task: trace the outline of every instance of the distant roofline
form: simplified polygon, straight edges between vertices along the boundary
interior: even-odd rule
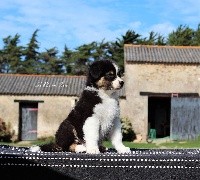
[[[147,45],[143,45],[125,44],[124,47],[124,59],[125,63],[144,63],[159,64],[186,64],[190,65],[195,64],[200,64],[200,46],[171,46]]]
[[[46,77],[50,77],[54,76],[59,77],[74,78],[85,78],[88,76],[84,75],[86,76],[82,75],[78,76],[79,75],[63,75],[49,74],[25,74],[15,73],[17,74],[13,73],[0,73],[0,76],[33,76]]]
[[[176,46],[162,45],[140,45],[128,44],[124,44],[124,47],[131,47],[129,46],[138,47],[149,47],[164,48],[171,48],[184,49],[188,48],[189,49],[200,49],[200,46]]]
[[[86,85],[87,84],[85,84],[87,80],[86,76],[82,76],[62,75],[48,75],[26,74],[14,74],[0,73],[0,96],[5,95],[26,96],[26,95],[37,96],[80,96]],[[119,92],[119,96],[122,98],[125,97],[125,91],[123,87]]]

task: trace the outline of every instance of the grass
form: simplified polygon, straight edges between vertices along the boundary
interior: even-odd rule
[[[161,141],[158,139],[155,140],[151,143],[147,143],[145,142],[141,143],[137,143],[125,141],[123,142],[124,144],[125,145],[131,148],[142,149],[181,149],[196,148],[200,148],[200,137],[195,140],[185,141],[171,141],[169,142]],[[3,144],[13,146],[22,147],[26,147],[34,145],[39,145],[48,143],[53,141],[55,139],[52,137],[48,137],[50,138],[42,138],[35,141],[24,141],[8,143],[4,142],[0,142],[0,144]],[[103,145],[109,148],[112,148],[111,142],[107,141],[104,141]]]
[[[133,148],[135,148],[140,149],[138,148],[144,149],[159,148],[155,145],[157,144],[151,143],[137,143],[125,141],[124,140],[123,144],[128,147]],[[112,146],[111,142],[107,141],[104,141],[103,145],[106,147],[111,148],[112,148]]]
[[[163,148],[164,147],[176,149],[184,149],[191,148],[189,149],[194,148],[200,148],[200,140],[194,140],[192,141],[177,141],[169,143],[163,143],[161,144]]]
[[[42,138],[32,141],[24,141],[8,142],[0,142],[0,145],[7,145],[19,147],[27,147],[35,145],[40,145],[49,143],[54,141],[54,137],[49,137],[47,138]]]

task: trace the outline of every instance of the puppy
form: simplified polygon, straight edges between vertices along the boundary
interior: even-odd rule
[[[38,150],[47,151],[60,151],[83,152],[97,154],[106,150],[102,147],[102,142],[105,137],[109,138],[111,140],[112,144],[118,153],[130,153],[130,148],[124,146],[122,142],[122,138],[120,116],[120,111],[118,99],[116,91],[123,87],[124,81],[121,79],[119,69],[115,63],[108,60],[103,60],[101,61],[96,61],[91,65],[90,65],[85,89],[84,89],[80,98],[73,109],[69,114],[67,118],[61,123],[55,135],[55,143],[43,145],[38,148],[33,146],[32,151]]]

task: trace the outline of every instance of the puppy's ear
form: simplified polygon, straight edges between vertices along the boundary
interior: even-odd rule
[[[99,64],[95,64],[95,63],[89,66],[89,73],[94,79],[98,79],[99,78],[101,74],[101,70],[100,69]]]

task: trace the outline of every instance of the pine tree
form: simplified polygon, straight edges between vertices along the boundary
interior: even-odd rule
[[[166,45],[166,42],[165,37],[161,36],[163,35],[158,35],[156,45],[163,45],[161,46]]]
[[[180,25],[177,29],[168,35],[168,40],[167,44],[177,46],[191,46],[193,44],[194,30],[190,28],[187,26]]]
[[[109,49],[109,43],[107,42],[105,42],[104,38],[102,41],[98,43],[99,42],[94,42],[94,49],[92,53],[92,57],[94,61],[101,60],[109,59],[111,55],[110,56]]]
[[[55,47],[53,48],[47,49],[46,52],[42,52],[40,55],[40,66],[39,66],[40,68],[39,73],[42,74],[62,74],[64,71],[62,61],[57,57],[58,51]]]
[[[3,58],[4,60],[3,55],[3,50],[0,50],[0,73],[4,73],[4,63]]]
[[[117,39],[113,44],[113,41],[110,45],[109,53],[111,54],[113,60],[116,61],[119,66],[122,70],[123,72],[124,68],[124,45],[127,44],[138,44],[140,35],[136,33],[132,30],[128,30],[125,34],[126,35],[122,35],[121,38],[117,38]]]
[[[72,60],[73,55],[73,51],[69,49],[68,48],[65,44],[64,51],[62,54],[61,58],[60,58],[64,67],[63,66],[65,73],[70,74],[72,74],[72,67],[74,63],[73,62],[73,58]]]
[[[95,48],[95,42],[93,42],[89,44],[86,44],[79,46],[73,54],[72,58],[74,65],[72,68],[72,73],[76,75],[86,75],[88,70],[88,64],[93,60],[92,53],[94,52]]]
[[[139,40],[139,44],[146,45],[166,45],[165,38],[161,35],[157,33],[156,33],[153,31],[152,30],[149,34],[149,37],[148,38],[146,37]]]
[[[40,72],[38,72],[40,68],[39,65],[38,61],[39,59],[39,55],[40,53],[38,52],[39,48],[39,46],[38,42],[36,38],[37,38],[37,32],[39,31],[38,29],[33,32],[35,33],[33,33],[29,43],[28,43],[26,48],[25,49],[24,54],[25,58],[22,65],[23,65],[21,69],[20,68],[21,73],[30,74],[37,74]]]
[[[9,36],[3,39],[4,45],[4,47],[1,53],[1,58],[2,64],[1,71],[5,73],[18,73],[20,68],[22,56],[23,47],[22,46],[18,46],[20,35],[17,34],[13,37]]]
[[[198,26],[196,30],[194,32],[194,36],[192,45],[196,46],[200,46],[200,24],[198,24]]]

